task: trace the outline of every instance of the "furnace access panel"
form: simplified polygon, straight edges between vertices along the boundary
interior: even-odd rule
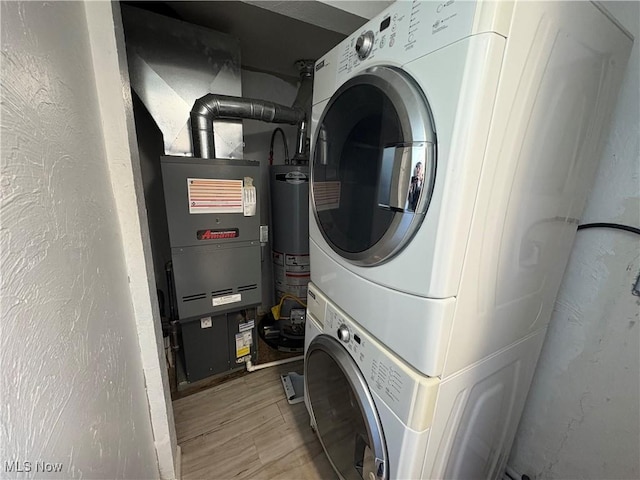
[[[176,300],[180,320],[238,309],[261,303],[261,258],[259,228],[259,201],[255,186],[260,184],[260,169],[259,162],[245,160],[205,159],[166,156],[161,158],[162,173],[174,276]]]

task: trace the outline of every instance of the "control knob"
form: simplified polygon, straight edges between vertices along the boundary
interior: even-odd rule
[[[339,339],[345,343],[348,343],[350,339],[350,333],[347,326],[343,324],[338,328],[338,330],[337,335]]]
[[[369,30],[358,37],[355,47],[357,54],[360,59],[364,59],[368,57],[372,50],[374,44],[375,38],[374,32]]]

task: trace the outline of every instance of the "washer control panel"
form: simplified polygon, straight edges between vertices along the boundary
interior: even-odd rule
[[[425,377],[412,369],[392,352],[387,349],[321,293],[311,282],[308,288],[316,300],[321,299],[326,306],[324,312],[323,333],[337,339],[343,346],[356,363],[364,376],[370,390],[378,395],[385,403],[405,424],[418,431],[429,427],[431,419],[430,410],[433,406],[440,381],[436,378]],[[424,407],[418,411],[411,408],[418,402]]]
[[[337,335],[338,339],[342,341],[343,342],[348,344],[350,339],[351,339],[351,335],[348,328],[345,324],[341,324],[339,328],[338,327]]]

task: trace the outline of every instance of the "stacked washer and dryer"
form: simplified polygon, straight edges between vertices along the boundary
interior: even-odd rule
[[[633,39],[598,4],[583,2],[478,2],[449,0],[444,2],[396,2],[316,62],[313,99],[310,229],[311,282],[309,286],[305,364],[305,398],[313,425],[336,472],[343,479],[500,478],[509,453],[585,201],[592,181]]]

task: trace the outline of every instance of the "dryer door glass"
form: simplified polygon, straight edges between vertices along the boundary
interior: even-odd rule
[[[338,341],[326,335],[318,335],[311,343],[307,352],[305,362],[305,385],[317,432],[326,453],[336,472],[346,480],[382,480],[388,478],[388,467],[385,441],[380,421],[368,387],[358,367]]]
[[[420,226],[429,205],[435,177],[435,134],[427,101],[416,83],[400,70],[386,67],[375,67],[345,83],[329,101],[316,130],[312,172],[312,197],[317,224],[328,244],[343,257],[358,265],[374,265],[390,258],[402,249]]]

